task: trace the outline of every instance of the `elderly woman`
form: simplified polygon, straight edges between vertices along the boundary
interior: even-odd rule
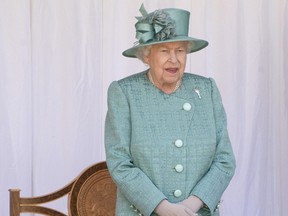
[[[108,168],[117,186],[116,216],[150,215],[171,216],[219,215],[218,207],[222,194],[227,187],[234,173],[235,167],[235,160],[228,135],[226,123],[226,117],[219,92],[213,79],[188,73],[184,73],[187,54],[201,49],[209,45],[206,41],[188,37],[189,12],[181,9],[167,9],[157,10],[148,14],[142,4],[140,11],[143,16],[138,18],[136,25],[138,44],[122,53],[127,57],[137,57],[148,65],[150,69],[113,82],[110,86],[108,92],[108,110],[105,125],[105,144]]]

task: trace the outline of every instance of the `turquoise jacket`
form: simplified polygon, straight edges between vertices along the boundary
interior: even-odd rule
[[[164,199],[174,203],[180,202],[191,195],[196,195],[206,204],[200,210],[198,215],[219,215],[218,204],[224,191],[228,185],[234,173],[235,167],[235,160],[227,130],[226,116],[217,87],[213,79],[187,73],[184,73],[182,83],[179,89],[170,95],[164,93],[151,84],[147,77],[147,71],[124,78],[119,81],[113,81],[108,90],[108,110],[105,125],[105,139],[106,159],[110,173],[118,188],[117,193],[116,216],[156,215],[153,211],[160,201]]]

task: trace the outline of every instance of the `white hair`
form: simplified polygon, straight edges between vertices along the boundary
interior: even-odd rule
[[[152,45],[148,45],[148,46],[139,47],[136,52],[135,55],[138,59],[140,59],[143,63],[147,64],[146,63],[144,59],[145,57],[149,56],[151,48],[152,48]]]

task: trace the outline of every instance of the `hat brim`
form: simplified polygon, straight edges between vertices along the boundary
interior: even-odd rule
[[[136,54],[138,49],[142,47],[148,46],[156,44],[166,43],[173,42],[177,42],[184,41],[191,42],[192,44],[191,48],[187,52],[188,54],[194,52],[198,51],[208,46],[208,42],[204,40],[190,37],[184,36],[177,36],[172,39],[170,39],[162,41],[157,41],[153,40],[145,43],[146,44],[139,44],[135,46],[124,51],[122,54],[123,55],[126,57],[136,58]]]

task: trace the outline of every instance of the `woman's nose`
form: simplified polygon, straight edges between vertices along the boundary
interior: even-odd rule
[[[171,51],[170,54],[169,61],[173,63],[177,62],[177,56],[175,52],[173,51]]]

